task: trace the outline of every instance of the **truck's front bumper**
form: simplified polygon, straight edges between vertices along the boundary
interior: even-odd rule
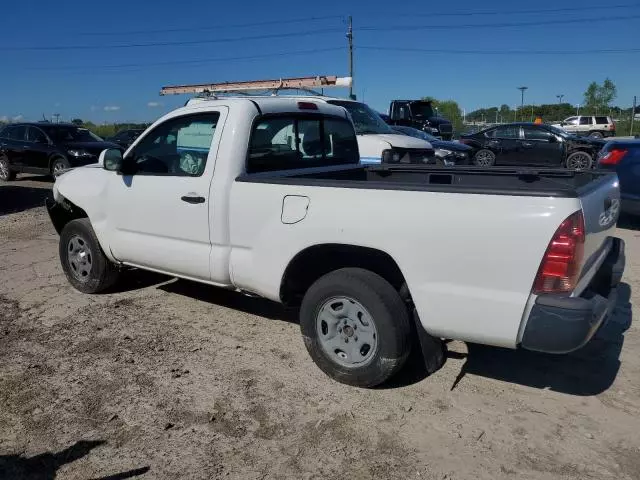
[[[615,307],[617,298],[617,287],[620,282],[625,266],[625,245],[623,240],[613,237],[611,250],[589,285],[579,297],[571,297],[555,295],[541,295],[537,297],[528,319],[520,345],[525,349],[550,353],[567,353],[578,349],[587,343],[608,318]]]

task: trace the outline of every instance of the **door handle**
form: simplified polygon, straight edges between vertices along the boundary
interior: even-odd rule
[[[205,202],[205,198],[201,196],[191,195],[186,195],[181,197],[181,200],[188,203],[193,204],[200,204]]]
[[[529,148],[534,146],[533,143],[528,142],[524,142],[521,144],[525,147]]]

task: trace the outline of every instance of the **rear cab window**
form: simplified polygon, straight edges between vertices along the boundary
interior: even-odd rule
[[[323,115],[293,114],[269,115],[258,118],[253,124],[246,167],[247,173],[252,173],[324,166],[358,164],[360,160],[355,132],[351,123],[344,118]]]

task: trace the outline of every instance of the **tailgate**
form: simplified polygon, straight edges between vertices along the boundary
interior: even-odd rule
[[[584,248],[584,253],[580,286],[585,284],[586,277],[591,277],[603,261],[612,244],[607,238],[613,236],[620,210],[620,195],[618,177],[614,173],[599,178],[586,186],[580,192],[580,199],[584,217],[586,234]],[[573,293],[580,294],[581,290]]]

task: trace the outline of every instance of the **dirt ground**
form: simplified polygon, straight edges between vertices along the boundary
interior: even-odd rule
[[[70,287],[58,266],[58,239],[41,204],[52,183],[37,177],[0,186],[0,479],[283,479],[370,479],[640,479],[640,329],[630,321],[640,300],[640,234],[632,224],[618,230],[627,243],[627,268],[615,317],[586,348],[567,356],[551,356],[450,342],[446,366],[429,378],[415,361],[390,384],[370,391],[334,383],[313,364],[304,347],[294,315],[269,302],[144,272],[131,272],[117,293],[93,296],[80,294]]]

